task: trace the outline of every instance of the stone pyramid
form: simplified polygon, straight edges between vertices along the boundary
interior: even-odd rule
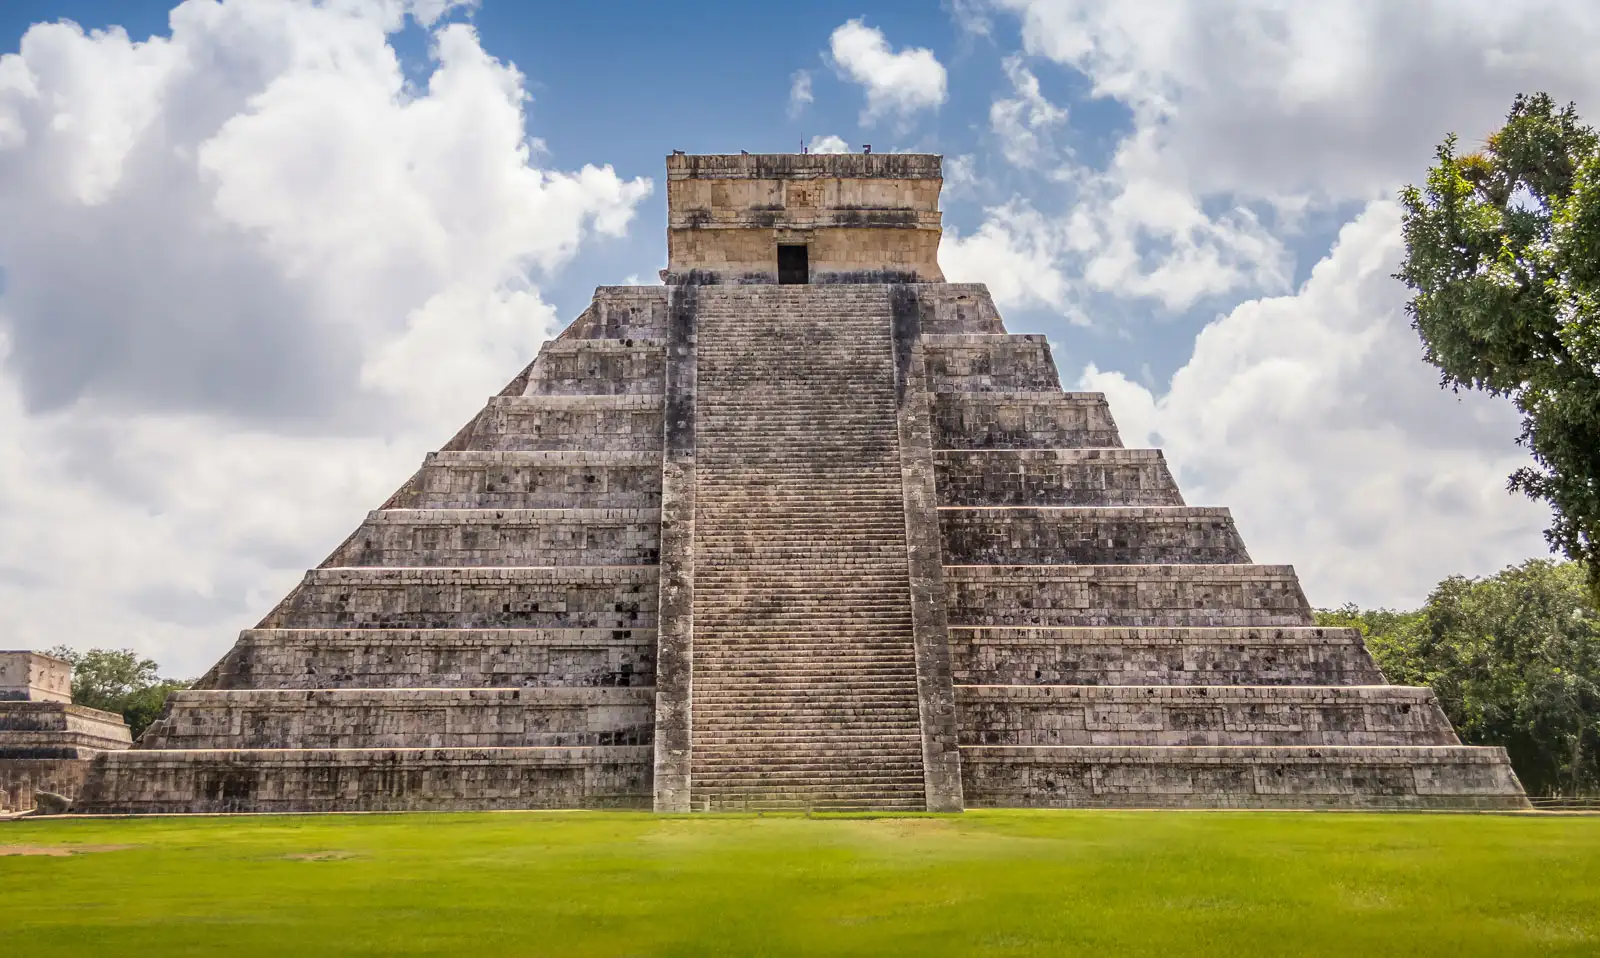
[[[1159,450],[1124,448],[1102,394],[1064,392],[1044,337],[1007,333],[984,286],[945,283],[938,269],[940,158],[927,155],[674,155],[668,158],[669,264],[662,287],[600,287],[591,306],[347,539],[129,750],[97,757],[76,807],[119,812],[636,807],[670,811],[764,808],[955,810],[972,806],[1521,807],[1526,801],[1502,749],[1462,747],[1429,690],[1386,685],[1354,631],[1316,628],[1292,567],[1252,564],[1227,509],[1186,506]]]

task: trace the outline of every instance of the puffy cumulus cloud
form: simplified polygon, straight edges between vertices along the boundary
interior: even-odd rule
[[[836,135],[818,135],[810,140],[807,148],[811,153],[834,154],[840,154],[850,152],[849,146],[844,139]]]
[[[11,644],[135,645],[178,672],[198,672],[409,471],[534,353],[558,320],[537,287],[594,237],[623,234],[650,181],[621,179],[610,167],[546,170],[524,127],[525,86],[517,69],[486,54],[469,26],[447,18],[455,0],[226,0],[186,0],[171,12],[169,34],[136,42],[119,29],[86,33],[71,23],[35,24],[0,62],[0,553],[0,594]],[[428,30],[432,61],[425,79],[408,84],[389,39],[410,18]]]
[[[1332,251],[1293,295],[1249,300],[1210,324],[1198,337],[1192,357],[1159,396],[1121,374],[1088,367],[1078,386],[1106,392],[1128,445],[1163,445],[1190,503],[1230,505],[1255,561],[1296,564],[1312,604],[1416,605],[1436,581],[1451,573],[1482,574],[1546,550],[1539,531],[1549,516],[1543,507],[1505,491],[1506,476],[1525,460],[1514,444],[1518,423],[1510,405],[1477,394],[1457,396],[1440,390],[1403,312],[1404,290],[1389,277],[1402,250],[1399,208],[1391,201],[1375,201],[1343,229]]]
[[[930,49],[916,47],[893,52],[881,30],[867,26],[861,19],[853,19],[835,29],[830,38],[831,59],[843,77],[862,86],[866,92],[867,102],[860,121],[868,126],[889,113],[905,117],[922,109],[936,108],[945,102],[947,91],[947,73]]]
[[[1600,103],[1600,80],[1588,53],[1600,39],[1600,8],[1584,0],[1537,0],[1515,5],[1483,0],[1431,0],[1402,4],[1368,0],[1312,5],[1291,0],[1171,0],[1158,6],[1102,0],[996,0],[988,7],[1015,15],[1025,55],[1069,68],[1088,78],[1095,96],[1115,100],[1128,110],[1129,126],[1107,161],[1090,167],[1063,148],[1048,149],[1009,122],[1028,102],[1013,76],[1013,92],[996,98],[991,118],[1003,156],[1020,167],[1044,170],[1058,187],[1051,206],[1079,221],[1071,235],[1089,238],[1088,245],[1055,247],[1052,257],[1088,291],[1148,298],[1169,310],[1183,310],[1211,296],[1286,292],[1293,265],[1288,250],[1303,213],[1391,196],[1400,183],[1419,177],[1435,143],[1453,129],[1470,141],[1494,129],[1518,90],[1548,89],[1560,98]]]

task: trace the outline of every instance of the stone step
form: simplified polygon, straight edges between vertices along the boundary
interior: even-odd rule
[[[934,451],[934,467],[941,506],[1179,506],[1185,504],[1159,449],[943,450]]]
[[[653,737],[655,692],[653,688],[431,689],[390,689],[254,690],[190,690],[171,693],[167,713],[140,738],[142,748],[252,749],[257,748],[490,748],[497,747],[649,745]]]
[[[234,647],[203,681],[217,689],[276,688],[548,687],[636,687],[653,685],[656,641],[655,629],[564,628],[540,629],[367,629],[256,629],[243,631]]]
[[[1311,610],[1302,593],[1292,567],[1272,565],[1123,565],[945,566],[944,571],[949,621],[953,626],[1215,626],[1258,627],[1312,625]]]
[[[1119,448],[1123,445],[1103,393],[1046,391],[1022,392],[943,392],[934,394],[931,410],[935,446],[947,449],[1012,449]]]
[[[1529,807],[1503,749],[1456,746],[1063,746],[961,746],[962,774],[967,807],[1304,808],[1448,808],[1518,809]]]
[[[625,394],[596,396],[494,396],[473,425],[469,443],[474,450],[660,450],[663,439],[663,394]]]
[[[657,597],[657,568],[652,566],[477,568],[322,568],[309,571],[300,586],[261,623],[261,628],[654,628]]]
[[[661,341],[617,339],[559,340],[548,341],[541,350],[525,390],[526,395],[661,394],[664,388],[665,355]]]
[[[592,747],[165,750],[139,749],[104,754],[96,759],[73,811],[100,814],[383,811],[443,811],[548,808],[650,808],[652,748],[645,746]]]
[[[418,475],[392,503],[393,507],[423,509],[488,508],[612,508],[659,509],[660,502],[662,455],[661,451],[466,451],[430,453]]]
[[[1060,389],[1059,379],[1046,337],[1032,334],[994,334],[956,337],[923,335],[922,339],[929,375],[935,392],[970,391],[1016,392]]]
[[[1182,563],[1249,563],[1249,556],[1228,509],[1175,506],[1161,507],[948,507],[939,509],[944,562],[949,565],[1127,564]]]
[[[649,565],[658,562],[660,514],[658,509],[473,509],[439,510],[389,509],[370,513],[362,527],[325,562],[325,566],[558,566]]]
[[[1387,686],[1298,687],[1282,686],[956,686],[961,743],[988,745],[1459,745],[1430,689]]]
[[[1308,626],[1268,628],[1203,628],[1075,627],[1053,628],[953,628],[949,631],[953,677],[960,684],[1169,685],[1361,685],[1380,684],[1384,681],[1356,630]]]

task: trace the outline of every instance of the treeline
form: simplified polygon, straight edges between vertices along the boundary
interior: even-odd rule
[[[76,704],[120,714],[136,739],[159,716],[170,692],[188,687],[191,682],[159,677],[159,665],[154,660],[140,657],[131,650],[92,649],[82,653],[63,645],[48,650],[47,654],[66,660],[73,665],[72,702]]]
[[[1365,634],[1368,647],[1390,683],[1431,686],[1465,744],[1505,746],[1527,792],[1540,795],[1600,794],[1600,619],[1585,569],[1577,563],[1532,560],[1478,580],[1455,575],[1440,582],[1418,611],[1362,610],[1353,605],[1316,612],[1319,625],[1356,627]]]

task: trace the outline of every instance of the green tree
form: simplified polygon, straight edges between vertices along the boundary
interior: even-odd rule
[[[170,692],[188,687],[189,682],[159,677],[159,667],[154,660],[140,657],[131,650],[93,649],[83,653],[61,645],[48,652],[73,664],[72,701],[76,704],[121,714],[135,737],[139,736],[160,713]]]
[[[1430,686],[1465,743],[1505,746],[1525,787],[1534,794],[1576,794],[1600,791],[1600,616],[1580,565],[1535,559],[1480,580],[1454,576],[1440,582],[1417,613],[1364,612],[1351,606],[1317,613],[1318,624],[1361,628],[1377,663],[1391,682]]]
[[[1550,504],[1555,516],[1546,536],[1553,547],[1588,566],[1591,586],[1600,594],[1600,136],[1580,121],[1573,104],[1558,110],[1550,96],[1517,96],[1503,128],[1489,136],[1483,149],[1458,156],[1454,134],[1440,146],[1423,190],[1409,185],[1402,193],[1406,258],[1397,276],[1415,292],[1407,309],[1423,342],[1425,358],[1441,371],[1442,385],[1509,397],[1524,414],[1519,442],[1531,452],[1534,464],[1511,475],[1509,487]]]

